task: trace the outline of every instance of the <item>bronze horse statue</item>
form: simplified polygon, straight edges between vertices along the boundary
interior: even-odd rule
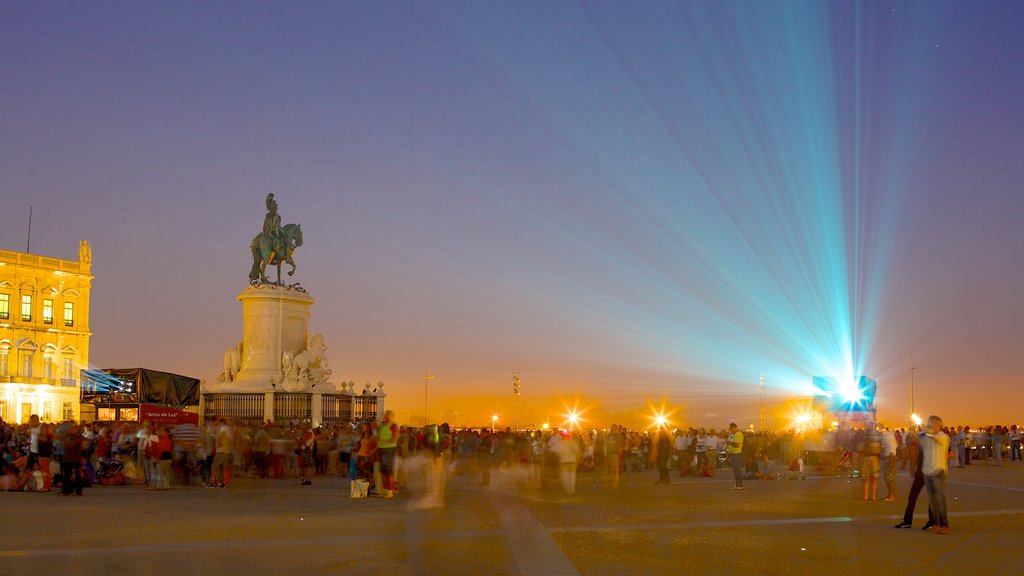
[[[256,284],[260,283],[270,284],[266,274],[267,266],[277,265],[277,280],[276,285],[281,286],[281,268],[284,263],[288,263],[292,268],[287,274],[292,277],[297,269],[293,257],[295,248],[303,245],[303,238],[300,224],[287,224],[281,228],[280,236],[276,237],[263,233],[258,234],[251,242],[251,248],[253,259],[253,265],[249,277],[251,283]]]

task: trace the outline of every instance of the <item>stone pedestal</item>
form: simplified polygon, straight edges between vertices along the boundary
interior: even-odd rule
[[[233,382],[225,382],[221,389],[225,391],[240,392],[258,391],[267,392],[272,390],[271,382],[277,385],[283,385],[282,358],[285,351],[296,354],[306,349],[310,310],[315,300],[303,291],[274,286],[249,286],[237,298],[243,304],[243,336],[239,359],[240,369]]]

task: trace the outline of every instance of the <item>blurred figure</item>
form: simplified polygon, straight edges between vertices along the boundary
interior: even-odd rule
[[[860,472],[863,488],[863,500],[868,501],[877,500],[878,482],[880,474],[880,465],[881,443],[879,436],[875,430],[865,430],[860,451]]]
[[[549,448],[558,455],[560,466],[560,477],[563,490],[568,495],[575,494],[580,451],[575,433],[567,432],[564,437],[560,434],[554,434],[549,444]]]
[[[302,423],[302,433],[297,442],[298,446],[296,451],[299,458],[300,486],[312,485],[311,478],[313,473],[314,463],[314,452],[315,436],[309,423]]]
[[[896,472],[897,464],[896,449],[897,451],[896,435],[892,429],[884,429],[881,435],[881,463],[888,493],[885,501],[895,501],[895,496]]]
[[[936,525],[931,527],[928,531],[939,534],[949,534],[946,494],[946,483],[948,471],[948,465],[947,454],[949,450],[949,438],[942,430],[942,421],[940,417],[932,415],[928,420],[926,433],[921,437],[922,469],[926,489],[929,496],[929,506],[930,516],[934,518]]]
[[[205,487],[210,488],[216,487],[226,488],[230,483],[233,434],[225,418],[220,418],[215,429],[214,452],[209,475],[209,480]]]
[[[657,485],[669,485],[671,482],[668,472],[669,464],[673,451],[673,440],[667,428],[663,425],[659,425],[655,432],[656,437],[652,443],[651,459],[655,462],[658,470],[659,476],[655,483]]]
[[[62,480],[61,491],[61,496],[68,496],[73,493],[81,497],[84,483],[83,472],[83,461],[84,457],[83,450],[85,441],[78,426],[73,425],[67,428],[65,437],[63,441],[63,455],[61,469]]]
[[[625,439],[623,434],[618,425],[613,424],[605,440],[605,466],[609,484],[615,489],[619,488],[623,461]]]
[[[400,431],[400,426],[395,420],[394,410],[387,410],[378,429],[378,443],[381,459],[381,472],[383,487],[383,497],[388,498],[394,497],[395,483],[395,469]]]
[[[268,456],[270,452],[270,436],[268,431],[266,425],[260,426],[253,439],[253,461],[257,478],[267,479],[269,470],[268,461]]]

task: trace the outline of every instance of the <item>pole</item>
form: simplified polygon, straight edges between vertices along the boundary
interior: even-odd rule
[[[32,220],[32,216],[33,208],[30,204],[30,209],[28,225],[28,229],[26,249],[26,253],[30,253],[31,236]]]
[[[914,399],[914,374],[915,368],[913,358],[913,354],[911,350],[910,355],[910,400],[911,414],[915,414]]]
[[[514,369],[513,372],[513,383],[514,405],[513,423],[515,431],[519,431],[519,419],[518,405],[519,397],[521,394],[521,383],[519,371]]]
[[[766,426],[767,411],[764,398],[766,390],[766,369],[761,372],[759,381],[760,399],[759,413],[760,429],[764,433]]]
[[[429,375],[428,366],[429,364],[425,363],[424,380],[424,428],[428,422],[428,412],[427,408],[428,404],[428,384],[429,380],[433,379],[433,375]]]

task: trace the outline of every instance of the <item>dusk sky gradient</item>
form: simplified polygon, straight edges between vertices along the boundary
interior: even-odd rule
[[[0,248],[24,251],[29,207],[33,205],[32,252],[73,259],[79,238],[93,242],[92,363],[98,367],[150,367],[216,380],[223,352],[241,336],[241,306],[234,298],[247,282],[250,240],[261,228],[266,193],[276,193],[284,222],[301,222],[307,244],[296,251],[297,279],[316,299],[310,329],[324,334],[335,381],[384,382],[400,420],[421,418],[423,362],[431,363],[431,413],[456,423],[481,424],[494,412],[511,424],[513,366],[523,373],[522,422],[557,421],[563,402],[590,406],[594,421],[634,421],[650,404],[680,406],[680,422],[714,426],[757,423],[758,373],[766,368],[773,413],[808,388],[812,376],[865,373],[878,380],[882,421],[906,419],[910,354],[916,359],[917,411],[942,414],[949,423],[1010,423],[1019,417],[1024,377],[1024,189],[1024,4],[1017,2],[791,2],[4,3],[0,8]]]

